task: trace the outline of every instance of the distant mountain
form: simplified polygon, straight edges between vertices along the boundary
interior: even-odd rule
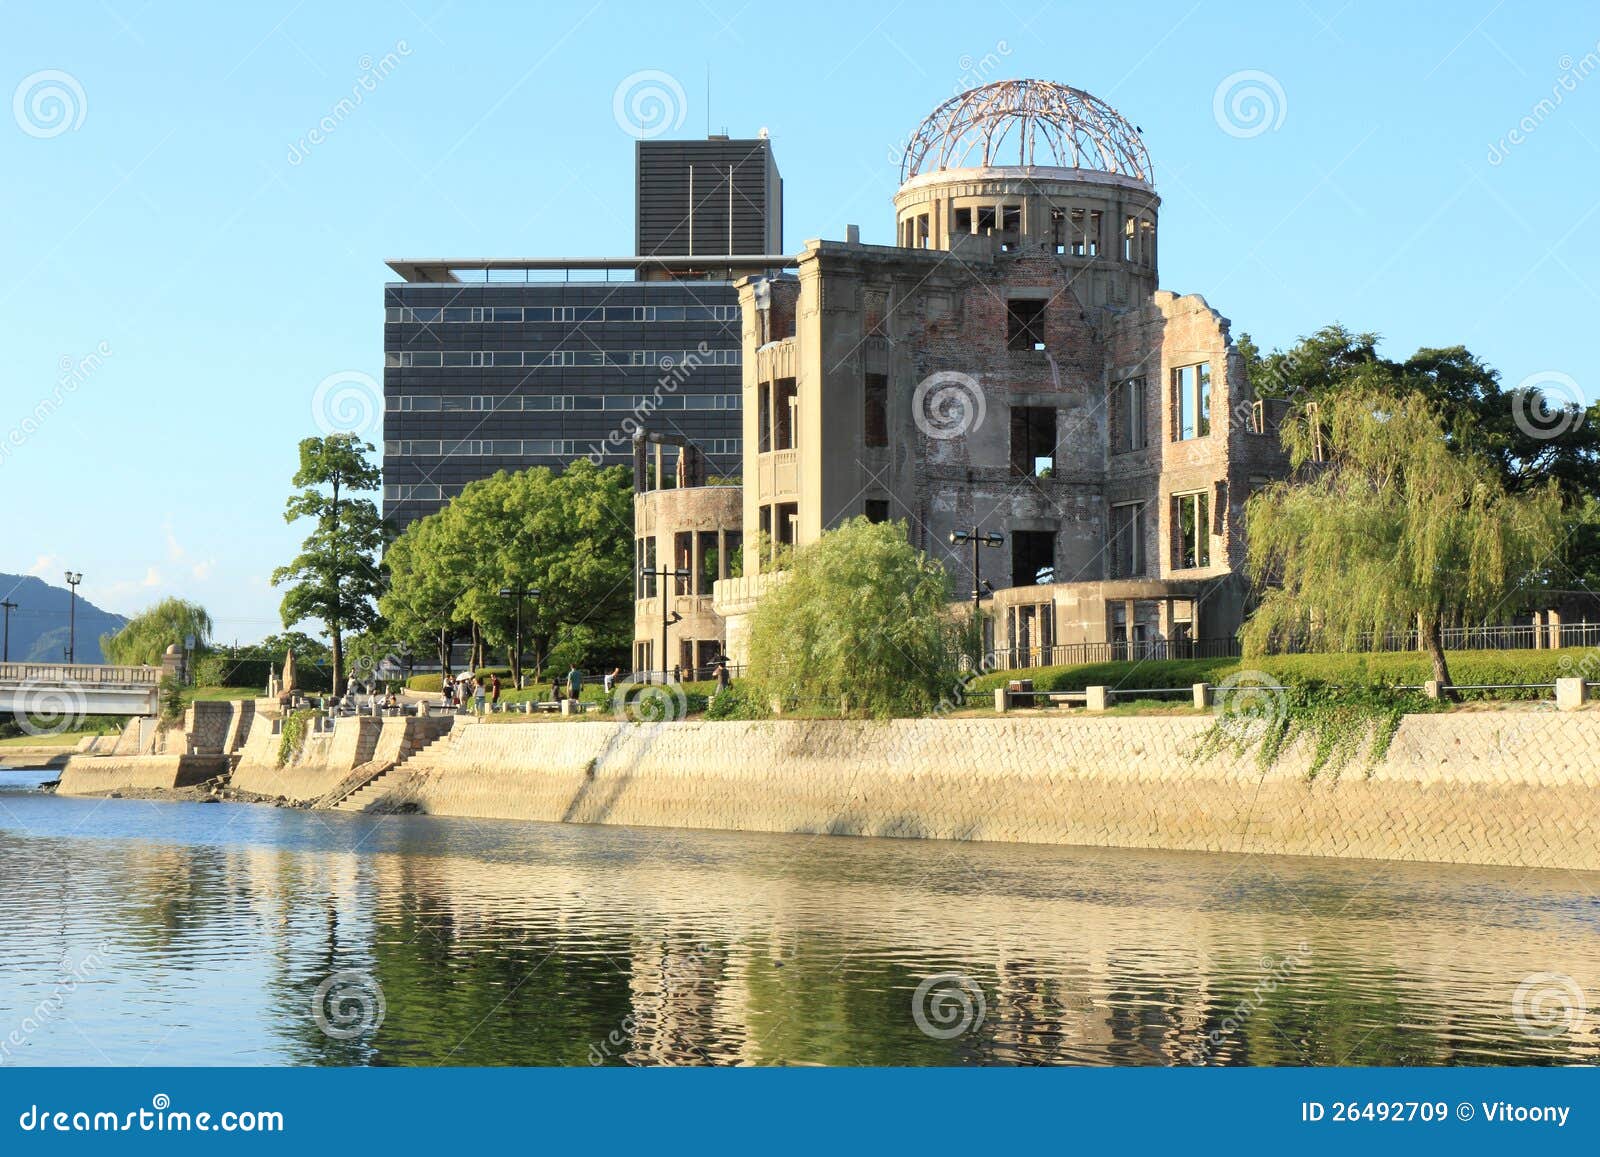
[[[69,633],[69,589],[51,585],[33,576],[0,573],[0,596],[18,606],[10,613],[9,658],[15,662],[63,662]],[[104,663],[99,643],[100,635],[117,632],[127,621],[126,617],[99,609],[80,594],[77,600],[75,641],[76,661],[84,663]]]

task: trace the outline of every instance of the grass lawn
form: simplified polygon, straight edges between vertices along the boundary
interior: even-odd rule
[[[184,690],[184,702],[205,701],[236,701],[260,697],[264,694],[260,688],[246,687],[202,686]]]
[[[32,735],[25,735],[0,739],[0,748],[55,747],[73,747],[86,736],[109,734],[116,734],[115,730],[91,728],[84,730],[67,731],[58,734]]]

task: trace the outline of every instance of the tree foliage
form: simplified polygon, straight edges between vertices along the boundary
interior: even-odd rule
[[[752,619],[750,646],[753,691],[764,698],[787,704],[819,704],[878,717],[924,713],[934,708],[958,687],[955,630],[947,616],[949,581],[944,569],[908,544],[903,523],[874,524],[857,517],[795,552],[786,577],[762,596]]]
[[[1388,360],[1378,352],[1378,334],[1356,333],[1334,324],[1302,339],[1290,349],[1263,355],[1246,334],[1239,342],[1253,390],[1261,396],[1319,403],[1348,388],[1383,389],[1396,394],[1419,393],[1440,417],[1448,446],[1459,454],[1482,457],[1493,466],[1507,492],[1527,493],[1543,489],[1551,479],[1560,486],[1568,511],[1567,533],[1553,565],[1555,586],[1594,590],[1600,567],[1600,400],[1581,412],[1577,404],[1554,393],[1542,400],[1530,388],[1505,388],[1497,372],[1463,346],[1421,349],[1403,361]],[[1549,402],[1566,410],[1540,410]]]
[[[289,522],[310,518],[314,525],[295,560],[273,572],[272,584],[287,587],[280,611],[286,628],[308,620],[320,620],[330,639],[333,693],[342,694],[344,681],[343,638],[345,632],[369,629],[377,620],[376,600],[384,586],[377,559],[384,542],[384,525],[374,501],[357,495],[377,491],[382,483],[379,468],[368,459],[374,447],[349,433],[302,440],[299,446],[299,467],[291,482],[299,490],[286,502],[285,519]]]
[[[1349,650],[1377,649],[1385,633],[1421,628],[1438,680],[1450,682],[1439,631],[1445,622],[1478,623],[1508,608],[1544,585],[1563,530],[1562,498],[1555,480],[1525,493],[1512,493],[1488,458],[1453,446],[1436,408],[1420,393],[1392,394],[1380,377],[1376,382],[1352,382],[1315,408],[1303,408],[1283,427],[1284,442],[1298,476],[1254,494],[1247,504],[1249,567],[1255,576],[1273,583],[1242,633],[1247,655],[1312,639]]]
[[[523,639],[541,670],[558,644],[569,661],[583,655],[591,662],[626,651],[631,640],[634,602],[631,473],[624,467],[601,468],[581,458],[560,474],[541,467],[475,481],[441,511],[409,525],[384,556],[391,583],[380,605],[394,633],[418,646],[475,622],[488,644],[515,650],[516,599],[500,595],[501,590],[531,588],[541,592],[522,601]],[[512,655],[514,672],[520,676],[520,656]]]
[[[174,643],[183,648],[187,636],[194,636],[196,653],[209,648],[214,627],[211,617],[201,605],[175,597],[169,597],[140,612],[116,632],[101,637],[100,646],[107,663],[118,665],[159,665],[166,648]]]

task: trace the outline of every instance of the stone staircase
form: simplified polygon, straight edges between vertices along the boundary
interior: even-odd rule
[[[334,789],[311,805],[315,808],[359,812],[365,811],[382,797],[381,783],[390,773],[403,766],[423,751],[455,733],[453,728],[421,738],[414,744],[408,744],[397,759],[375,759],[359,765]]]

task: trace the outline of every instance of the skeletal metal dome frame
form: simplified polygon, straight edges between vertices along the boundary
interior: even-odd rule
[[[1137,129],[1108,104],[1081,90],[1044,80],[1019,79],[995,82],[961,93],[942,104],[922,122],[905,151],[901,168],[901,181],[946,168],[1006,166],[1045,166],[1102,171],[1152,183],[1151,160]]]

